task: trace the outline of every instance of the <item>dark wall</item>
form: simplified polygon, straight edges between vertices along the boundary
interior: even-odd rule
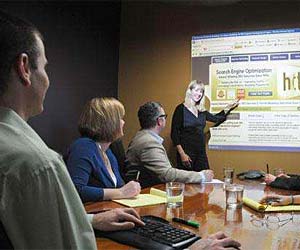
[[[117,96],[118,82],[119,42],[120,18],[120,4],[116,2],[27,2],[0,2],[0,8],[12,14],[25,18],[35,24],[43,34],[45,39],[46,53],[49,63],[47,71],[50,79],[50,87],[45,102],[45,109],[42,114],[30,120],[29,122],[50,147],[59,152],[64,152],[69,144],[78,136],[77,123],[80,113],[87,100],[97,96]]]

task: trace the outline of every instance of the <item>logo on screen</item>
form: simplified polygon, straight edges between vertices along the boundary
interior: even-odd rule
[[[286,66],[282,69],[277,70],[278,90],[278,95],[284,98],[293,98],[299,96],[300,96],[300,67],[294,66]]]

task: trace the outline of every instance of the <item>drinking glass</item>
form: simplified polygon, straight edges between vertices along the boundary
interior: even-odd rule
[[[176,182],[169,182],[167,183],[166,184],[166,188],[167,202],[167,206],[170,207],[181,207],[183,203],[184,195],[184,191],[185,185],[184,183]]]
[[[244,186],[242,185],[234,184],[230,184],[225,187],[226,199],[226,207],[229,208],[241,208],[243,203],[243,196]]]

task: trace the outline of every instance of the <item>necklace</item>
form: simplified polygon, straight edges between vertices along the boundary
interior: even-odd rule
[[[105,151],[104,151],[99,143],[97,143],[99,149],[100,155],[108,172],[110,175],[116,187],[117,180],[115,175],[112,169],[111,164],[107,155]]]
[[[110,162],[105,151],[103,151],[101,145],[97,143],[98,145],[100,154],[103,160],[105,165],[107,166],[105,167],[110,167],[111,169]]]

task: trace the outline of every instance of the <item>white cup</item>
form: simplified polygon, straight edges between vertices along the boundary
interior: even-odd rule
[[[166,188],[167,202],[167,206],[170,207],[181,207],[183,203],[184,195],[184,189],[185,185],[184,183],[176,182],[169,182],[167,183],[166,184]]]
[[[243,203],[243,196],[244,186],[242,185],[234,184],[230,184],[225,187],[226,199],[226,207],[229,208],[241,208]]]

